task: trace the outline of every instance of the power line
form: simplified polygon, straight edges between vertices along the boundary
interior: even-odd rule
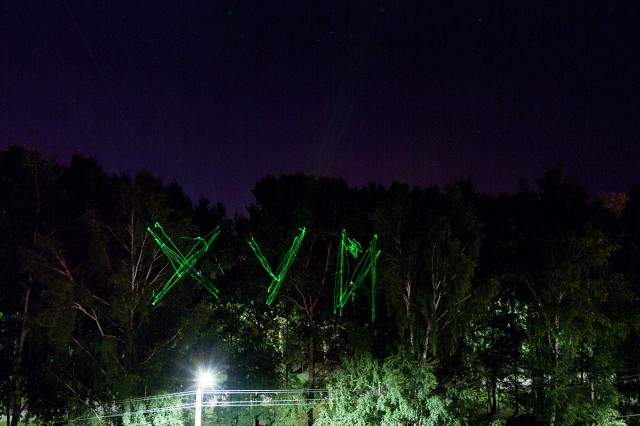
[[[204,395],[214,396],[213,400],[205,401],[202,407],[222,409],[226,408],[259,407],[267,408],[272,407],[298,407],[302,406],[311,407],[326,401],[326,397],[304,398],[304,394],[328,394],[328,389],[298,389],[294,390],[209,390],[203,391]],[[195,401],[186,403],[173,404],[165,407],[157,407],[131,411],[125,411],[118,413],[98,414],[88,417],[81,417],[69,420],[55,422],[54,424],[68,423],[73,424],[96,420],[129,416],[137,416],[141,415],[195,409]],[[115,401],[103,404],[105,407],[141,403],[150,403],[172,398],[195,399],[195,390],[185,392]],[[256,396],[261,395],[260,399],[227,400],[227,396]],[[281,399],[266,397],[272,395],[300,395],[300,398],[291,398]],[[225,399],[216,399],[221,397]]]

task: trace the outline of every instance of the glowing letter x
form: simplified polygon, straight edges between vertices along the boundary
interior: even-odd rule
[[[155,223],[154,227],[159,229],[166,242],[149,227],[148,230],[157,242],[163,252],[169,259],[175,271],[173,275],[158,294],[154,296],[153,305],[157,304],[160,299],[187,273],[218,299],[218,289],[202,275],[200,271],[194,269],[194,265],[206,252],[211,244],[220,233],[219,227],[210,232],[205,238],[197,237],[192,239],[197,242],[185,256],[180,251],[166,234],[159,223]]]

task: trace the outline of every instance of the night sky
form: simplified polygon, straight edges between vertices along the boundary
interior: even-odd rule
[[[195,201],[201,195],[240,211],[253,200],[251,189],[260,176],[299,172],[342,177],[353,187],[372,181],[386,185],[395,180],[423,186],[444,185],[461,176],[472,176],[479,192],[514,192],[521,176],[533,182],[549,166],[560,165],[566,174],[584,182],[592,193],[628,190],[631,183],[640,183],[640,1],[451,1],[414,3],[409,1],[132,1],[0,1],[0,149],[13,144],[35,149],[66,164],[75,153],[95,157],[108,173],[147,171],[180,184]]]

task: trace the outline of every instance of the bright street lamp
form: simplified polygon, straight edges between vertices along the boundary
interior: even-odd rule
[[[202,418],[202,392],[203,388],[210,388],[214,386],[214,377],[212,373],[207,371],[201,371],[198,375],[198,383],[196,393],[195,418],[195,426],[201,426]]]

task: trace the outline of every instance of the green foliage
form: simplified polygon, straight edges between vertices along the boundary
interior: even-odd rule
[[[285,396],[300,402],[290,406],[263,401],[248,407],[208,407],[206,417],[228,424],[301,424],[314,414],[320,425],[488,424],[509,410],[559,425],[622,424],[638,411],[639,396],[637,347],[640,342],[640,254],[640,189],[636,188],[614,205],[590,200],[584,189],[552,169],[540,180],[538,191],[523,186],[518,195],[476,196],[469,181],[461,181],[441,191],[436,188],[421,189],[395,183],[386,189],[372,184],[362,189],[349,188],[344,181],[298,174],[263,178],[256,183],[250,217],[227,219],[224,207],[201,199],[195,207],[175,183],[167,186],[151,174],[108,176],[94,160],[78,157],[65,167],[24,149],[12,148],[0,153],[0,407],[11,418],[26,410],[42,422],[128,413],[124,419],[102,417],[103,424],[190,424],[193,415],[189,408],[168,412],[148,401],[120,408],[112,400],[181,391],[189,385],[190,371],[198,364],[219,367],[229,389],[301,388],[329,384],[332,392],[321,402],[310,393]],[[198,260],[197,271],[154,306],[151,302],[175,271],[146,229],[158,221],[166,227],[167,235],[205,235],[220,227],[217,243]],[[344,315],[333,315],[332,289],[338,267],[342,229],[350,236],[343,239],[343,254],[363,256],[357,243],[378,234],[377,294],[364,285],[354,292],[346,273],[338,297]],[[264,268],[266,260],[279,259],[304,226],[307,232],[287,258],[287,282],[270,305],[263,303],[269,279],[283,278],[285,268]],[[188,253],[195,241],[175,238],[173,253]],[[220,301],[215,303],[199,281],[220,289]],[[246,242],[259,240],[262,265]],[[378,298],[378,308],[373,322],[369,307]]]
[[[377,400],[381,386],[381,367],[377,361],[366,355],[343,360],[340,368],[331,377],[329,383],[329,398],[325,406],[321,407],[316,423],[317,426],[330,425],[349,425],[360,426],[377,424],[380,418],[377,405]]]
[[[122,405],[123,414],[122,419],[123,426],[176,426],[191,425],[193,421],[191,410],[188,410],[189,405],[185,403],[184,398],[164,398],[160,399],[151,399],[144,401],[129,402]]]
[[[529,343],[534,350],[530,355],[533,367],[531,373],[537,386],[544,386],[544,392],[538,390],[534,407],[539,416],[547,416],[557,424],[573,424],[578,411],[574,412],[572,407],[582,406],[601,392],[592,392],[593,396],[586,399],[583,393],[575,391],[578,385],[595,389],[599,384],[595,377],[607,378],[613,375],[612,366],[602,362],[610,356],[608,344],[602,344],[616,331],[611,326],[607,305],[614,277],[607,275],[608,260],[617,247],[599,221],[598,206],[588,201],[583,189],[572,182],[564,180],[557,172],[551,171],[539,182],[542,192],[538,194],[526,193],[519,194],[523,209],[518,220],[518,225],[526,237],[520,242],[521,266],[515,273],[529,291],[527,303],[531,305],[531,313],[528,317]],[[596,370],[597,365],[608,368]]]
[[[381,364],[368,356],[346,359],[330,379],[329,398],[326,404],[318,410],[319,415],[315,425],[383,425],[387,426],[403,424],[457,424],[450,415],[447,408],[450,401],[436,394],[436,381],[431,365],[423,361],[416,360],[406,354],[401,353],[388,358]]]
[[[146,228],[159,219],[178,232],[187,234],[192,230],[190,205],[177,187],[166,187],[157,179],[147,174],[134,177],[107,177],[93,161],[76,158],[69,167],[60,167],[28,152],[17,149],[0,154],[0,186],[3,220],[0,224],[2,290],[0,294],[0,312],[12,312],[2,320],[0,351],[4,370],[0,382],[3,403],[12,399],[18,402],[4,408],[10,414],[24,408],[35,414],[38,419],[47,421],[63,416],[65,410],[50,408],[63,406],[80,407],[120,397],[138,396],[146,392],[160,392],[182,379],[176,360],[199,338],[201,318],[191,316],[198,299],[192,289],[182,290],[181,299],[152,308],[149,302],[153,293],[168,276]],[[20,342],[18,351],[4,349],[15,347],[15,342]]]
[[[415,355],[424,359],[451,359],[459,349],[463,338],[468,332],[475,304],[486,303],[472,285],[481,242],[480,225],[473,207],[465,194],[464,185],[460,183],[451,187],[442,195],[435,187],[424,190],[393,184],[373,216],[380,237],[382,253],[380,259],[380,281],[385,283],[384,290],[388,309],[392,314],[397,325],[402,345],[408,347]]]
[[[250,397],[256,402],[239,407],[228,407],[220,406],[216,407],[208,417],[215,424],[244,425],[254,425],[257,421],[267,425],[290,426],[300,426],[306,422],[308,409],[313,406],[306,403],[306,396],[301,393],[269,394],[264,394],[260,395],[257,393]]]
[[[434,395],[436,380],[431,366],[423,361],[416,361],[404,354],[400,354],[389,357],[382,366],[382,385],[385,389],[378,400],[378,408],[383,414],[381,425],[393,425],[413,423],[435,424],[449,422],[451,425],[451,419],[447,411],[448,401],[439,396]]]

